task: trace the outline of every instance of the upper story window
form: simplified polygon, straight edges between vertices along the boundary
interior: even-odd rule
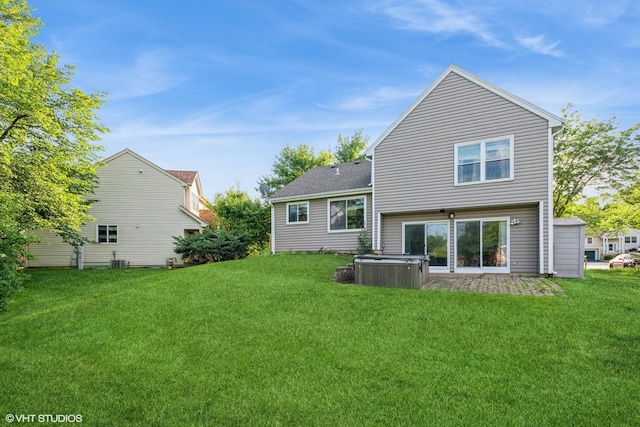
[[[308,215],[309,205],[309,201],[304,202],[288,203],[287,206],[287,224],[291,224],[308,223],[309,221]]]
[[[97,225],[97,243],[118,243],[118,225]]]
[[[625,236],[625,243],[637,243],[637,236]]]
[[[592,245],[593,243],[593,239],[592,237],[588,237],[586,238],[586,242],[588,245]]]
[[[456,144],[454,149],[455,167],[455,185],[466,184],[490,181],[509,180],[513,179],[514,174],[513,167],[513,136],[506,136],[506,137]]]
[[[365,214],[366,198],[363,196],[350,198],[329,200],[328,203],[329,227],[329,231],[358,231],[364,229],[366,225],[365,220],[366,216]]]
[[[190,192],[190,198],[191,210],[197,212],[198,212],[199,208],[199,199],[198,195],[192,192]]]

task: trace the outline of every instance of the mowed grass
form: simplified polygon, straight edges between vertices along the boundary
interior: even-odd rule
[[[376,425],[639,425],[640,421],[640,277],[635,271],[588,271],[586,280],[559,280],[567,296],[542,297],[376,288],[333,283],[331,277],[335,266],[348,264],[350,258],[333,255],[306,255],[286,254],[173,270],[31,271],[33,280],[11,300],[8,312],[0,313],[0,414],[82,414],[83,425],[327,425],[331,426]]]

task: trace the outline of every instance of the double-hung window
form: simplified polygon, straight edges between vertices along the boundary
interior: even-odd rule
[[[309,207],[309,201],[303,202],[287,203],[287,224],[304,224],[309,222],[309,217],[308,213]]]
[[[513,178],[513,136],[506,136],[506,137],[456,144],[454,153],[455,163],[455,185],[514,179]]]
[[[97,243],[118,243],[118,225],[97,225]]]
[[[365,220],[366,216],[365,210],[366,202],[366,197],[358,197],[328,200],[329,232],[340,231],[356,231],[364,229],[366,226]]]

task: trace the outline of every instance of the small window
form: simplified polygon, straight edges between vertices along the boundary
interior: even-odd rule
[[[454,153],[455,161],[455,185],[466,184],[490,181],[507,180],[513,179],[513,136],[473,142],[456,144]]]
[[[308,223],[309,221],[308,211],[309,207],[309,202],[299,202],[295,203],[291,203],[287,204],[287,224],[293,224]]]
[[[118,243],[118,225],[97,225],[97,239],[98,243]]]
[[[329,231],[357,231],[362,230],[366,227],[365,218],[365,209],[366,201],[365,197],[357,197],[353,198],[328,200]]]
[[[592,245],[593,243],[593,239],[592,237],[588,237],[586,238],[586,242],[588,245]]]

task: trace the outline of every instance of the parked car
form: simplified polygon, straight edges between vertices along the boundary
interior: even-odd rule
[[[609,261],[609,268],[618,268],[635,267],[635,260],[628,254],[619,254]]]

